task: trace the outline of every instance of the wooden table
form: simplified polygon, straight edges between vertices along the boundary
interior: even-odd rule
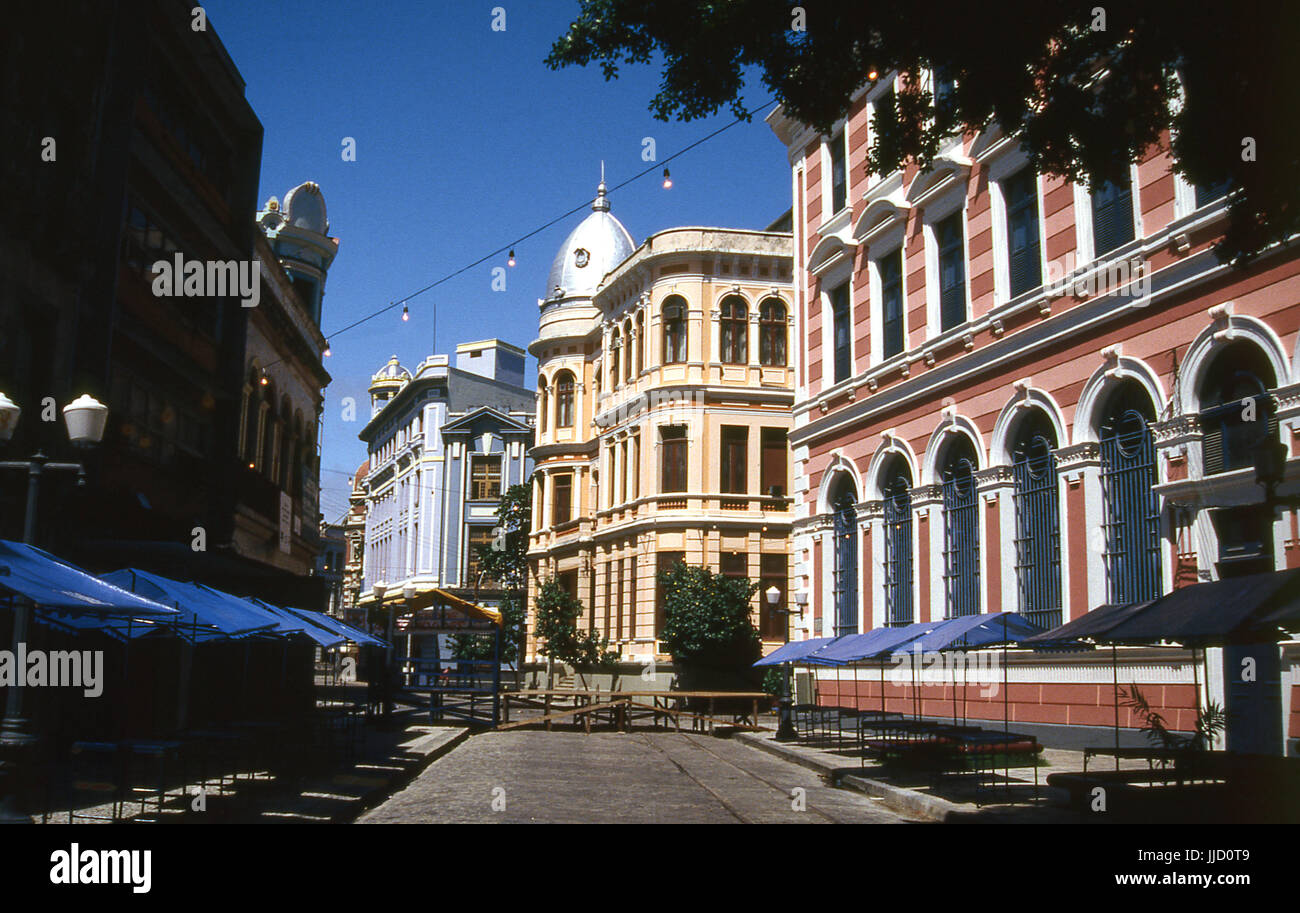
[[[757,730],[759,701],[771,700],[766,692],[686,691],[635,691],[588,689],[525,689],[519,691],[503,692],[503,724],[510,722],[510,700],[522,698],[536,706],[537,699],[542,702],[543,716],[536,721],[545,723],[547,730],[551,729],[552,722],[562,716],[574,716],[599,705],[619,703],[629,722],[632,708],[639,707],[650,711],[657,727],[660,715],[672,720],[680,731],[680,716],[685,715],[705,725],[712,733],[716,714],[716,702],[720,699],[737,699],[751,701],[750,725]],[[696,714],[670,706],[691,697],[708,701],[708,713]],[[555,698],[573,699],[575,705],[572,709],[556,713],[551,712]],[[637,702],[637,698],[651,698],[652,704]]]

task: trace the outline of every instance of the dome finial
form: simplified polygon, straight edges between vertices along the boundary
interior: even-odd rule
[[[607,191],[604,172],[604,162],[602,159],[601,164],[601,179],[597,189],[597,195],[592,205],[592,210],[598,212],[602,211],[607,213],[610,209],[610,205],[607,196]]]

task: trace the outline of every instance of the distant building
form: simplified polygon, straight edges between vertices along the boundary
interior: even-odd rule
[[[364,556],[366,501],[365,479],[369,469],[369,461],[361,464],[353,476],[348,498],[349,507],[343,524],[345,541],[345,557],[343,569],[342,592],[343,617],[352,624],[364,621],[364,612],[358,607],[364,580]]]
[[[321,522],[320,527],[320,550],[317,557],[314,576],[321,582],[323,600],[316,608],[330,615],[341,618],[343,614],[343,583],[346,546],[345,527],[339,524],[332,524]]]
[[[537,461],[530,542],[530,630],[534,625],[534,599],[540,582],[553,578],[585,604],[583,626],[605,635],[624,660],[663,660],[663,601],[655,575],[681,560],[779,589],[779,608],[787,607],[791,524],[788,447],[794,379],[788,344],[792,317],[790,235],[782,232],[679,227],[651,235],[639,248],[611,211],[603,181],[589,215],[570,234],[555,256],[541,308],[539,336],[529,349],[539,359]],[[765,599],[754,598],[753,619],[769,649],[784,639],[786,615],[771,612]]]
[[[370,453],[364,478],[359,470],[356,485],[364,488],[361,601],[372,599],[374,583],[383,582],[392,593],[409,583],[421,588],[437,587],[490,605],[501,596],[493,581],[480,577],[475,547],[490,544],[501,494],[510,486],[526,482],[533,471],[528,450],[533,444],[535,393],[524,384],[524,350],[497,339],[458,345],[453,366],[446,355],[430,355],[411,374],[394,356],[373,377],[370,387],[372,417],[360,434]]]

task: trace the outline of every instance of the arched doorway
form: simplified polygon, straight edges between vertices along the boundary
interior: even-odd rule
[[[944,558],[945,618],[979,614],[980,591],[978,503],[974,473],[978,467],[978,456],[970,439],[961,433],[950,438],[940,461],[944,510]]]
[[[883,503],[884,539],[884,573],[885,617],[887,626],[900,626],[911,624],[914,619],[912,592],[913,580],[913,524],[911,500],[912,479],[910,470],[905,460],[895,455],[888,461],[881,475]]]
[[[1155,416],[1155,407],[1145,389],[1136,381],[1124,380],[1112,391],[1105,401],[1099,436],[1104,513],[1103,528],[1105,537],[1104,560],[1108,604],[1125,604],[1153,599],[1161,593],[1160,504],[1153,488],[1157,481],[1154,439],[1150,426]]]
[[[830,505],[833,523],[833,593],[835,609],[834,632],[837,636],[858,631],[858,540],[856,516],[857,491],[851,477],[843,472],[831,488]]]
[[[1055,429],[1045,413],[1035,408],[1018,423],[1013,450],[1013,498],[1016,522],[1015,552],[1019,611],[1031,622],[1047,629],[1060,626],[1062,614],[1058,474],[1055,453],[1058,443]]]

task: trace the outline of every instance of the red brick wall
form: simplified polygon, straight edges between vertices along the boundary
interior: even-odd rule
[[[1116,718],[1114,689],[1111,684],[1043,683],[1010,683],[1007,687],[1005,710],[1009,722],[1102,726],[1113,726]],[[997,694],[990,694],[992,683],[970,683],[953,685],[896,683],[890,680],[891,670],[886,668],[884,686],[885,710],[911,714],[919,707],[920,715],[937,718],[953,717],[955,698],[957,718],[1002,722],[1004,718],[1004,700],[1001,683],[996,683]],[[859,709],[880,709],[882,684],[875,669],[856,682],[848,677],[818,680],[817,703],[826,706],[847,706]],[[1147,684],[1142,687],[1143,695],[1164,718],[1169,728],[1185,732],[1194,730],[1195,692],[1191,684]],[[1136,729],[1140,722],[1131,709],[1119,707],[1119,726]],[[1292,712],[1291,735],[1300,735],[1300,713]],[[1120,682],[1122,704],[1125,682]]]

